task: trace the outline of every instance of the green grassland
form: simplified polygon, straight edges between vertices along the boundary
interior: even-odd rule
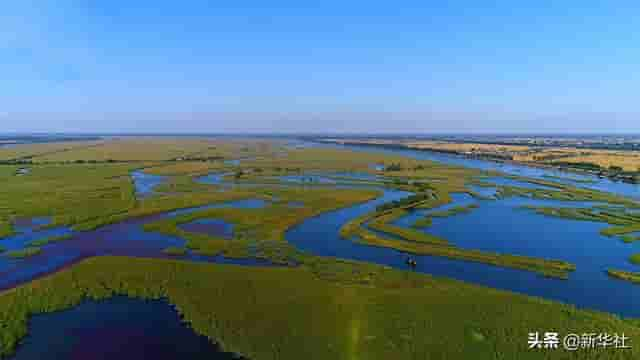
[[[100,257],[84,261],[66,270],[0,294],[0,321],[3,325],[0,340],[0,355],[9,356],[27,332],[27,322],[31,315],[71,308],[86,299],[100,300],[120,294],[141,299],[168,299],[195,331],[219,343],[224,350],[238,353],[252,359],[521,359],[632,359],[640,357],[640,348],[636,347],[626,350],[600,349],[578,352],[527,350],[527,338],[530,331],[553,329],[563,335],[574,331],[623,333],[632,339],[640,338],[640,329],[632,323],[607,314],[580,310],[567,305],[449,280],[350,262],[339,262],[324,271],[334,273],[331,278],[304,267],[267,268],[204,264],[173,260],[157,260],[119,257]],[[360,282],[364,272],[370,281]]]
[[[66,142],[56,142],[32,144],[26,144],[18,145],[6,148],[0,148],[0,161],[32,161],[32,159],[42,156],[64,152],[68,151],[96,146],[101,144],[101,141],[70,141]]]
[[[21,259],[26,258],[37,255],[41,253],[41,248],[36,246],[30,246],[23,249],[8,251],[4,252],[4,256],[15,259]]]
[[[28,175],[18,177],[7,171],[0,172],[0,181],[4,185],[0,195],[0,231],[5,237],[11,233],[11,222],[19,218],[42,216],[53,216],[53,225],[69,225],[93,220],[131,209],[135,204],[133,185],[128,175],[134,166],[126,164],[103,164],[97,165],[73,164],[71,165],[48,165],[32,166]]]
[[[254,209],[232,208],[214,208],[183,215],[147,224],[143,228],[147,231],[155,231],[180,237],[186,239],[188,248],[199,254],[208,255],[223,254],[228,257],[253,257],[267,258],[274,262],[289,262],[296,252],[283,238],[286,230],[306,219],[324,212],[338,209],[374,199],[381,194],[375,190],[358,190],[294,187],[267,187],[254,190],[254,196],[268,200],[276,198],[278,202],[272,202],[263,208]],[[216,218],[234,224],[234,239],[229,240],[209,235],[188,232],[181,229],[178,225],[191,222],[203,218]],[[294,212],[287,204],[292,201],[301,201],[305,206],[297,207]]]

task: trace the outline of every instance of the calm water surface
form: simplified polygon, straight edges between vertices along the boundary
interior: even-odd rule
[[[78,360],[118,359],[123,360],[157,359],[191,359],[224,360],[239,359],[232,354],[223,352],[205,337],[197,334],[179,319],[179,314],[167,302],[158,300],[152,301],[137,300],[123,297],[117,297],[99,302],[89,301],[69,310],[33,316],[29,322],[29,334],[18,348],[13,360],[57,359]]]
[[[582,307],[611,312],[627,316],[640,316],[640,286],[607,277],[605,270],[611,267],[625,270],[640,271],[640,267],[629,263],[627,258],[638,250],[635,246],[623,243],[618,239],[601,236],[599,232],[606,224],[570,220],[543,216],[520,206],[526,205],[555,206],[591,206],[591,203],[549,201],[514,198],[499,201],[491,200],[478,201],[465,194],[453,194],[454,202],[437,209],[441,210],[456,206],[477,203],[480,207],[467,214],[461,214],[446,218],[433,218],[433,226],[424,231],[445,238],[455,245],[464,248],[565,260],[576,264],[577,270],[569,275],[569,280],[550,279],[528,271],[503,268],[478,263],[427,256],[410,255],[391,249],[368,246],[340,238],[338,229],[349,220],[373,210],[380,204],[405,197],[407,193],[396,191],[386,191],[382,197],[367,203],[321,215],[308,220],[286,232],[286,239],[300,249],[322,256],[328,256],[365,261],[406,269],[405,259],[409,256],[416,258],[418,265],[416,271],[453,278],[478,284],[561,301]],[[398,220],[397,225],[409,226],[418,218],[430,211],[420,210]]]

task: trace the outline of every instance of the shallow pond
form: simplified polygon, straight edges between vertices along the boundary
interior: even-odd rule
[[[156,175],[144,173],[143,171],[138,170],[131,172],[131,176],[134,182],[135,192],[136,190],[136,196],[140,197],[144,197],[152,195],[156,186],[161,184],[166,180],[165,176]]]
[[[224,177],[231,174],[232,173],[225,172],[223,173],[212,173],[202,176],[195,178],[195,181],[199,183],[206,184],[214,185],[218,185],[223,181],[223,177]]]
[[[239,359],[233,354],[223,352],[206,337],[198,335],[182,321],[174,308],[166,302],[158,300],[150,301],[139,300],[122,297],[116,297],[111,299],[98,302],[88,301],[70,310],[33,316],[29,322],[29,334],[18,348],[13,360],[54,359],[84,360],[89,359],[136,359],[211,359],[224,360]]]

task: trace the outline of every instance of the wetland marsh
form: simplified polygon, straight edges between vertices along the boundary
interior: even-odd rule
[[[30,174],[15,178],[12,165],[0,169],[9,190],[0,194],[0,246],[6,250],[0,257],[0,317],[8,326],[0,329],[0,355],[7,356],[20,349],[43,348],[36,335],[20,345],[28,331],[27,320],[33,314],[71,308],[88,299],[106,299],[118,294],[143,299],[165,298],[178,309],[191,328],[227,350],[254,359],[297,358],[314,348],[311,358],[352,358],[356,353],[368,358],[460,357],[471,354],[490,359],[522,354],[529,329],[543,325],[537,314],[545,311],[559,330],[580,327],[617,330],[640,335],[635,321],[620,320],[617,316],[640,317],[640,285],[634,284],[640,276],[633,243],[622,240],[640,230],[639,204],[624,191],[601,192],[602,183],[582,182],[570,185],[537,168],[533,177],[524,170],[505,174],[489,164],[480,169],[429,160],[425,152],[311,144],[296,147],[279,140],[166,139],[139,141],[84,145],[58,153],[35,153]],[[461,347],[452,347],[453,334],[482,334],[479,344],[466,339]],[[511,343],[497,328],[504,328],[524,341]],[[426,336],[440,328],[451,336],[436,339]],[[611,358],[632,359],[636,349]],[[383,320],[387,313],[398,317],[393,324]],[[417,260],[414,268],[407,267],[407,257]],[[584,353],[582,358],[598,358],[598,353]],[[209,276],[227,281],[202,281]],[[257,312],[268,315],[257,321]]]

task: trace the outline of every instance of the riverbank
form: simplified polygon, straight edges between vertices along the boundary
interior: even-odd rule
[[[313,141],[325,144],[337,144],[344,145],[365,146],[391,149],[423,151],[459,156],[467,158],[488,161],[505,164],[519,165],[544,169],[555,170],[583,175],[593,176],[599,178],[607,178],[613,181],[618,181],[633,184],[640,184],[640,172],[636,171],[626,171],[621,168],[614,166],[610,168],[603,168],[597,164],[585,163],[566,163],[564,162],[556,164],[533,161],[514,160],[511,155],[497,152],[494,154],[487,152],[477,153],[448,149],[443,149],[427,147],[417,147],[402,143],[372,141],[360,140],[356,141],[327,139],[310,139]]]

